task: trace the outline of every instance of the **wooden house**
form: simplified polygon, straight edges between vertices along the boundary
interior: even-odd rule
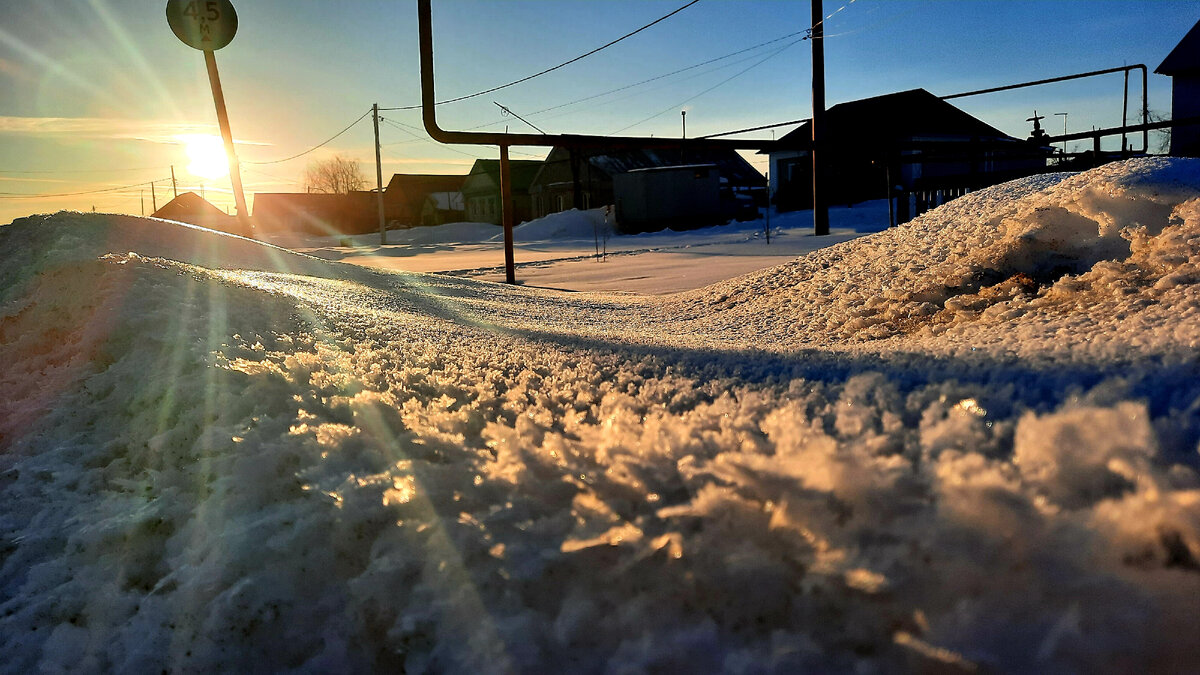
[[[377,201],[374,191],[356,191],[345,194],[309,193],[257,193],[254,199],[254,222],[256,231],[264,235],[299,234],[322,236],[364,234],[378,231],[379,226]]]
[[[384,194],[384,208],[386,221],[389,228],[402,227],[411,227],[423,224],[423,209],[429,196],[436,193],[458,193],[466,177],[465,175],[416,174],[394,174],[386,187]]]
[[[464,202],[466,219],[471,222],[502,223],[502,206],[501,202],[499,160],[479,159],[475,163],[463,182],[460,189]],[[513,182],[512,195],[514,210],[514,225],[532,219],[532,215],[529,185],[543,162],[535,160],[510,160],[510,174]]]
[[[1015,139],[922,89],[917,89],[838,104],[826,110],[826,137],[830,145],[824,155],[830,204],[849,204],[890,196],[889,186],[902,195],[930,191],[960,192],[975,189],[1045,170],[1048,151],[1038,143]],[[811,144],[811,122],[807,122],[781,138],[769,153],[771,193],[779,210],[811,208],[812,162],[808,148]],[[900,207],[900,221],[907,220],[907,198]]]
[[[464,221],[466,219],[463,196],[461,192],[434,192],[427,195],[423,203],[420,214],[420,225],[425,226],[433,226]]]
[[[1156,73],[1166,75],[1172,78],[1172,120],[1181,120],[1200,116],[1200,22],[1196,23],[1155,70]],[[1200,156],[1200,124],[1188,124],[1174,127],[1171,132],[1170,155],[1183,156],[1195,157]]]
[[[153,213],[152,217],[181,222],[221,231],[237,234],[247,234],[242,231],[236,217],[228,215],[217,207],[193,192],[183,192]]]

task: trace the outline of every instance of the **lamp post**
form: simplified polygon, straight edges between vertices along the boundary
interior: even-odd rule
[[[1067,133],[1067,121],[1069,113],[1065,112],[1061,112],[1059,113],[1055,113],[1056,116],[1063,116],[1064,120],[1064,128],[1063,135],[1065,136]],[[1067,153],[1067,142],[1064,138],[1063,145],[1063,149],[1064,159]]]

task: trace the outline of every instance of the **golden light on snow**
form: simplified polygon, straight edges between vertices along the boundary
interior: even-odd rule
[[[175,137],[181,142],[185,144],[185,151],[190,161],[186,169],[195,176],[206,179],[217,179],[228,175],[228,163],[222,139],[217,135],[195,134],[183,134]]]

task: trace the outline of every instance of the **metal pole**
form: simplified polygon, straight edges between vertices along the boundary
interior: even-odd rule
[[[380,245],[387,245],[383,195],[382,173],[381,162],[381,150],[379,132],[379,124],[378,105],[376,102],[373,106],[373,116],[375,140],[376,169],[377,177],[377,205],[380,236]]]
[[[1065,136],[1067,133],[1067,124],[1069,113],[1065,112],[1061,112],[1059,113],[1055,113],[1055,116],[1064,116],[1064,128],[1063,135]],[[1067,141],[1063,139],[1063,148],[1064,160],[1067,153]]]
[[[505,244],[505,261],[506,283],[515,284],[515,271],[513,233],[513,225],[514,215],[512,197],[512,189],[509,156],[509,149],[507,145],[500,145],[500,184],[502,208],[502,222]]]
[[[1125,69],[1124,74],[1123,101],[1122,118],[1122,127],[1127,126],[1128,100],[1128,89],[1129,71]],[[1121,147],[1123,157],[1128,148],[1127,136],[1123,129],[1122,136],[1122,142]]]
[[[829,235],[829,223],[828,208],[822,193],[822,181],[823,177],[820,164],[824,157],[825,92],[824,73],[823,28],[824,19],[821,0],[811,0],[812,84],[813,93],[812,104],[812,199],[814,230],[815,235]]]
[[[249,215],[246,205],[240,173],[240,169],[235,149],[214,54],[212,50],[205,50],[204,55],[217,114],[219,126],[224,142],[235,202],[243,232],[248,237],[251,233]]]
[[[171,178],[172,182],[173,198],[177,198],[178,196],[177,187],[174,169],[174,165],[171,165]]]

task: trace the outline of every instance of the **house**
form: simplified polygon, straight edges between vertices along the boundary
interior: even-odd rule
[[[640,170],[707,165],[715,167],[720,184],[730,197],[735,192],[761,190],[765,184],[762,175],[735,151],[689,150],[685,153],[676,149],[590,150],[554,147],[530,185],[533,215],[539,217],[573,208],[588,209],[617,203],[614,187],[614,176]]]
[[[236,217],[228,215],[217,207],[193,192],[183,192],[153,213],[152,217],[181,222],[230,233],[239,234],[245,234],[239,224]]]
[[[465,175],[416,174],[394,174],[387,185],[383,195],[385,216],[389,228],[398,227],[410,227],[423,224],[422,215],[423,208],[429,195],[436,193],[458,193],[466,177]]]
[[[257,193],[254,199],[254,220],[256,231],[264,235],[285,234],[304,234],[321,236],[362,234],[379,231],[377,199],[373,191],[355,191],[346,194],[312,193]]]
[[[1049,150],[1040,144],[1013,138],[921,88],[834,105],[825,112],[826,136],[831,144],[825,156],[829,202],[850,204],[889,196],[889,186],[898,187],[901,193],[960,192],[983,187],[1044,170]],[[770,152],[770,191],[779,210],[811,209],[812,163],[807,146],[811,144],[811,122],[807,122],[781,138]],[[908,196],[898,202],[899,222],[907,220]]]
[[[465,221],[466,217],[462,192],[435,192],[428,195],[425,199],[420,212],[420,225],[425,226],[432,226]]]
[[[464,202],[467,221],[502,224],[502,206],[501,202],[499,160],[479,159],[475,163],[463,182],[460,189]],[[539,160],[511,160],[510,165],[510,174],[512,181],[512,196],[514,211],[514,225],[531,219],[532,215],[529,185],[542,164]]]
[[[1172,120],[1180,120],[1200,116],[1200,22],[1196,23],[1154,71],[1172,78]],[[1175,127],[1171,130],[1170,155],[1195,157],[1200,156],[1200,124],[1188,124]]]

